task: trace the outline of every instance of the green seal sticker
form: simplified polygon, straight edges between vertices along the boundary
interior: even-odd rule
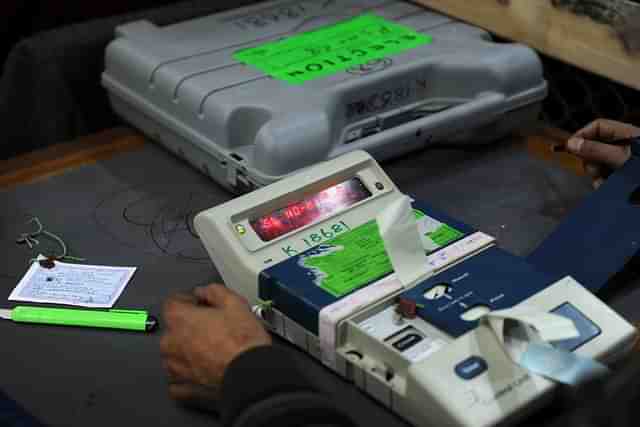
[[[299,266],[312,271],[316,285],[337,298],[348,294],[393,272],[393,267],[387,253],[376,221],[372,220],[315,248],[309,255],[300,255]],[[422,243],[426,253],[432,253],[465,235],[450,226],[434,219],[419,210],[414,209]]]
[[[427,237],[429,237],[438,247],[442,247],[454,241],[459,239],[464,236],[464,234],[448,225],[444,224],[431,233],[427,233]]]
[[[418,32],[411,28],[391,22],[378,16],[367,14],[315,30],[299,34],[283,40],[268,43],[255,47],[240,50],[234,53],[233,58],[242,63],[253,66],[274,78],[294,84],[299,84],[338,73],[352,67],[365,64],[424,45],[432,43],[432,37]]]
[[[374,220],[332,240],[311,255],[302,257],[301,262],[303,267],[313,270],[316,284],[329,293],[336,297],[341,297],[359,288],[392,272],[393,268],[385,250],[383,242],[376,221]]]
[[[432,253],[437,250],[465,236],[464,234],[458,230],[427,215],[423,212],[417,209],[413,209],[417,222],[423,246],[428,254]]]

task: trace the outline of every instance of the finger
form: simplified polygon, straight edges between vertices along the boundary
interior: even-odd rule
[[[198,287],[194,289],[194,295],[199,299],[201,303],[204,303],[213,307],[220,307],[222,308],[233,304],[236,300],[235,294],[222,285],[213,284],[205,287]]]
[[[181,301],[187,303],[198,304],[198,300],[196,296],[191,292],[180,292],[174,294],[170,296],[170,299],[175,299],[173,300]]]
[[[167,358],[173,358],[178,357],[182,354],[181,351],[181,347],[178,341],[175,337],[175,335],[169,334],[165,334],[160,340],[160,352],[162,357]]]
[[[596,178],[600,178],[604,176],[605,172],[604,168],[600,165],[596,163],[589,162],[585,162],[584,165],[584,169],[588,176],[595,179]]]
[[[593,180],[592,184],[593,188],[597,190],[598,189],[604,184],[605,180],[604,178],[597,178]]]
[[[606,141],[611,139],[615,139],[614,134],[612,130],[612,126],[604,119],[599,119],[592,122],[588,125],[582,129],[576,132],[575,136],[580,137],[584,139],[595,140],[602,140]]]
[[[629,138],[634,136],[634,127],[625,123],[604,119],[600,119],[591,123],[584,128],[578,131],[574,136],[589,140],[596,140],[608,142],[618,139]]]
[[[219,392],[217,388],[201,386],[202,385],[188,384],[171,384],[169,387],[169,393],[172,399],[176,400],[188,406],[207,411],[217,411],[217,404],[219,397]]]
[[[567,145],[568,151],[588,161],[599,163],[614,168],[618,168],[624,164],[629,159],[630,155],[629,147],[623,147],[610,145],[590,140],[586,140],[578,137],[570,139]]]
[[[181,361],[175,358],[169,358],[162,361],[170,384],[179,384],[188,382],[192,382],[191,372],[187,363]]]
[[[193,399],[196,393],[195,387],[191,384],[179,383],[173,383],[169,385],[169,393],[172,399],[184,402]]]

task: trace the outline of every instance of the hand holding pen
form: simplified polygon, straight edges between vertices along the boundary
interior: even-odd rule
[[[594,188],[598,188],[611,173],[622,166],[632,156],[631,145],[640,139],[640,128],[624,123],[601,119],[593,122],[573,135],[567,142],[565,146],[559,146],[560,150],[565,150],[583,159],[585,170],[592,178]]]

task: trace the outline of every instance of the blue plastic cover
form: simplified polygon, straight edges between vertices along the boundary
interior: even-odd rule
[[[640,158],[632,157],[622,168],[609,177],[599,189],[595,191],[574,211],[564,221],[527,259],[531,264],[559,279],[569,274],[588,289],[594,293],[602,289],[615,274],[622,270],[626,263],[640,251],[640,206],[630,203],[631,195],[640,188]]]

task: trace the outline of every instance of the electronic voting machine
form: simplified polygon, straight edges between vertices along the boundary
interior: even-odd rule
[[[416,425],[480,427],[507,424],[546,402],[557,383],[575,384],[606,371],[605,364],[627,353],[633,342],[635,329],[571,277],[556,281],[523,260],[500,249],[493,238],[402,194],[369,154],[357,150],[196,215],[194,226],[227,286],[246,297],[269,329],[295,344],[389,408]]]
[[[378,160],[399,156],[430,144],[490,142],[535,120],[548,90],[538,55],[527,46],[492,42],[489,33],[405,1],[371,0],[294,1],[286,0],[268,2],[163,27],[142,20],[118,27],[115,40],[107,47],[102,84],[107,90],[114,110],[123,118],[233,192],[240,193],[274,182],[293,172],[353,150],[366,150]]]

